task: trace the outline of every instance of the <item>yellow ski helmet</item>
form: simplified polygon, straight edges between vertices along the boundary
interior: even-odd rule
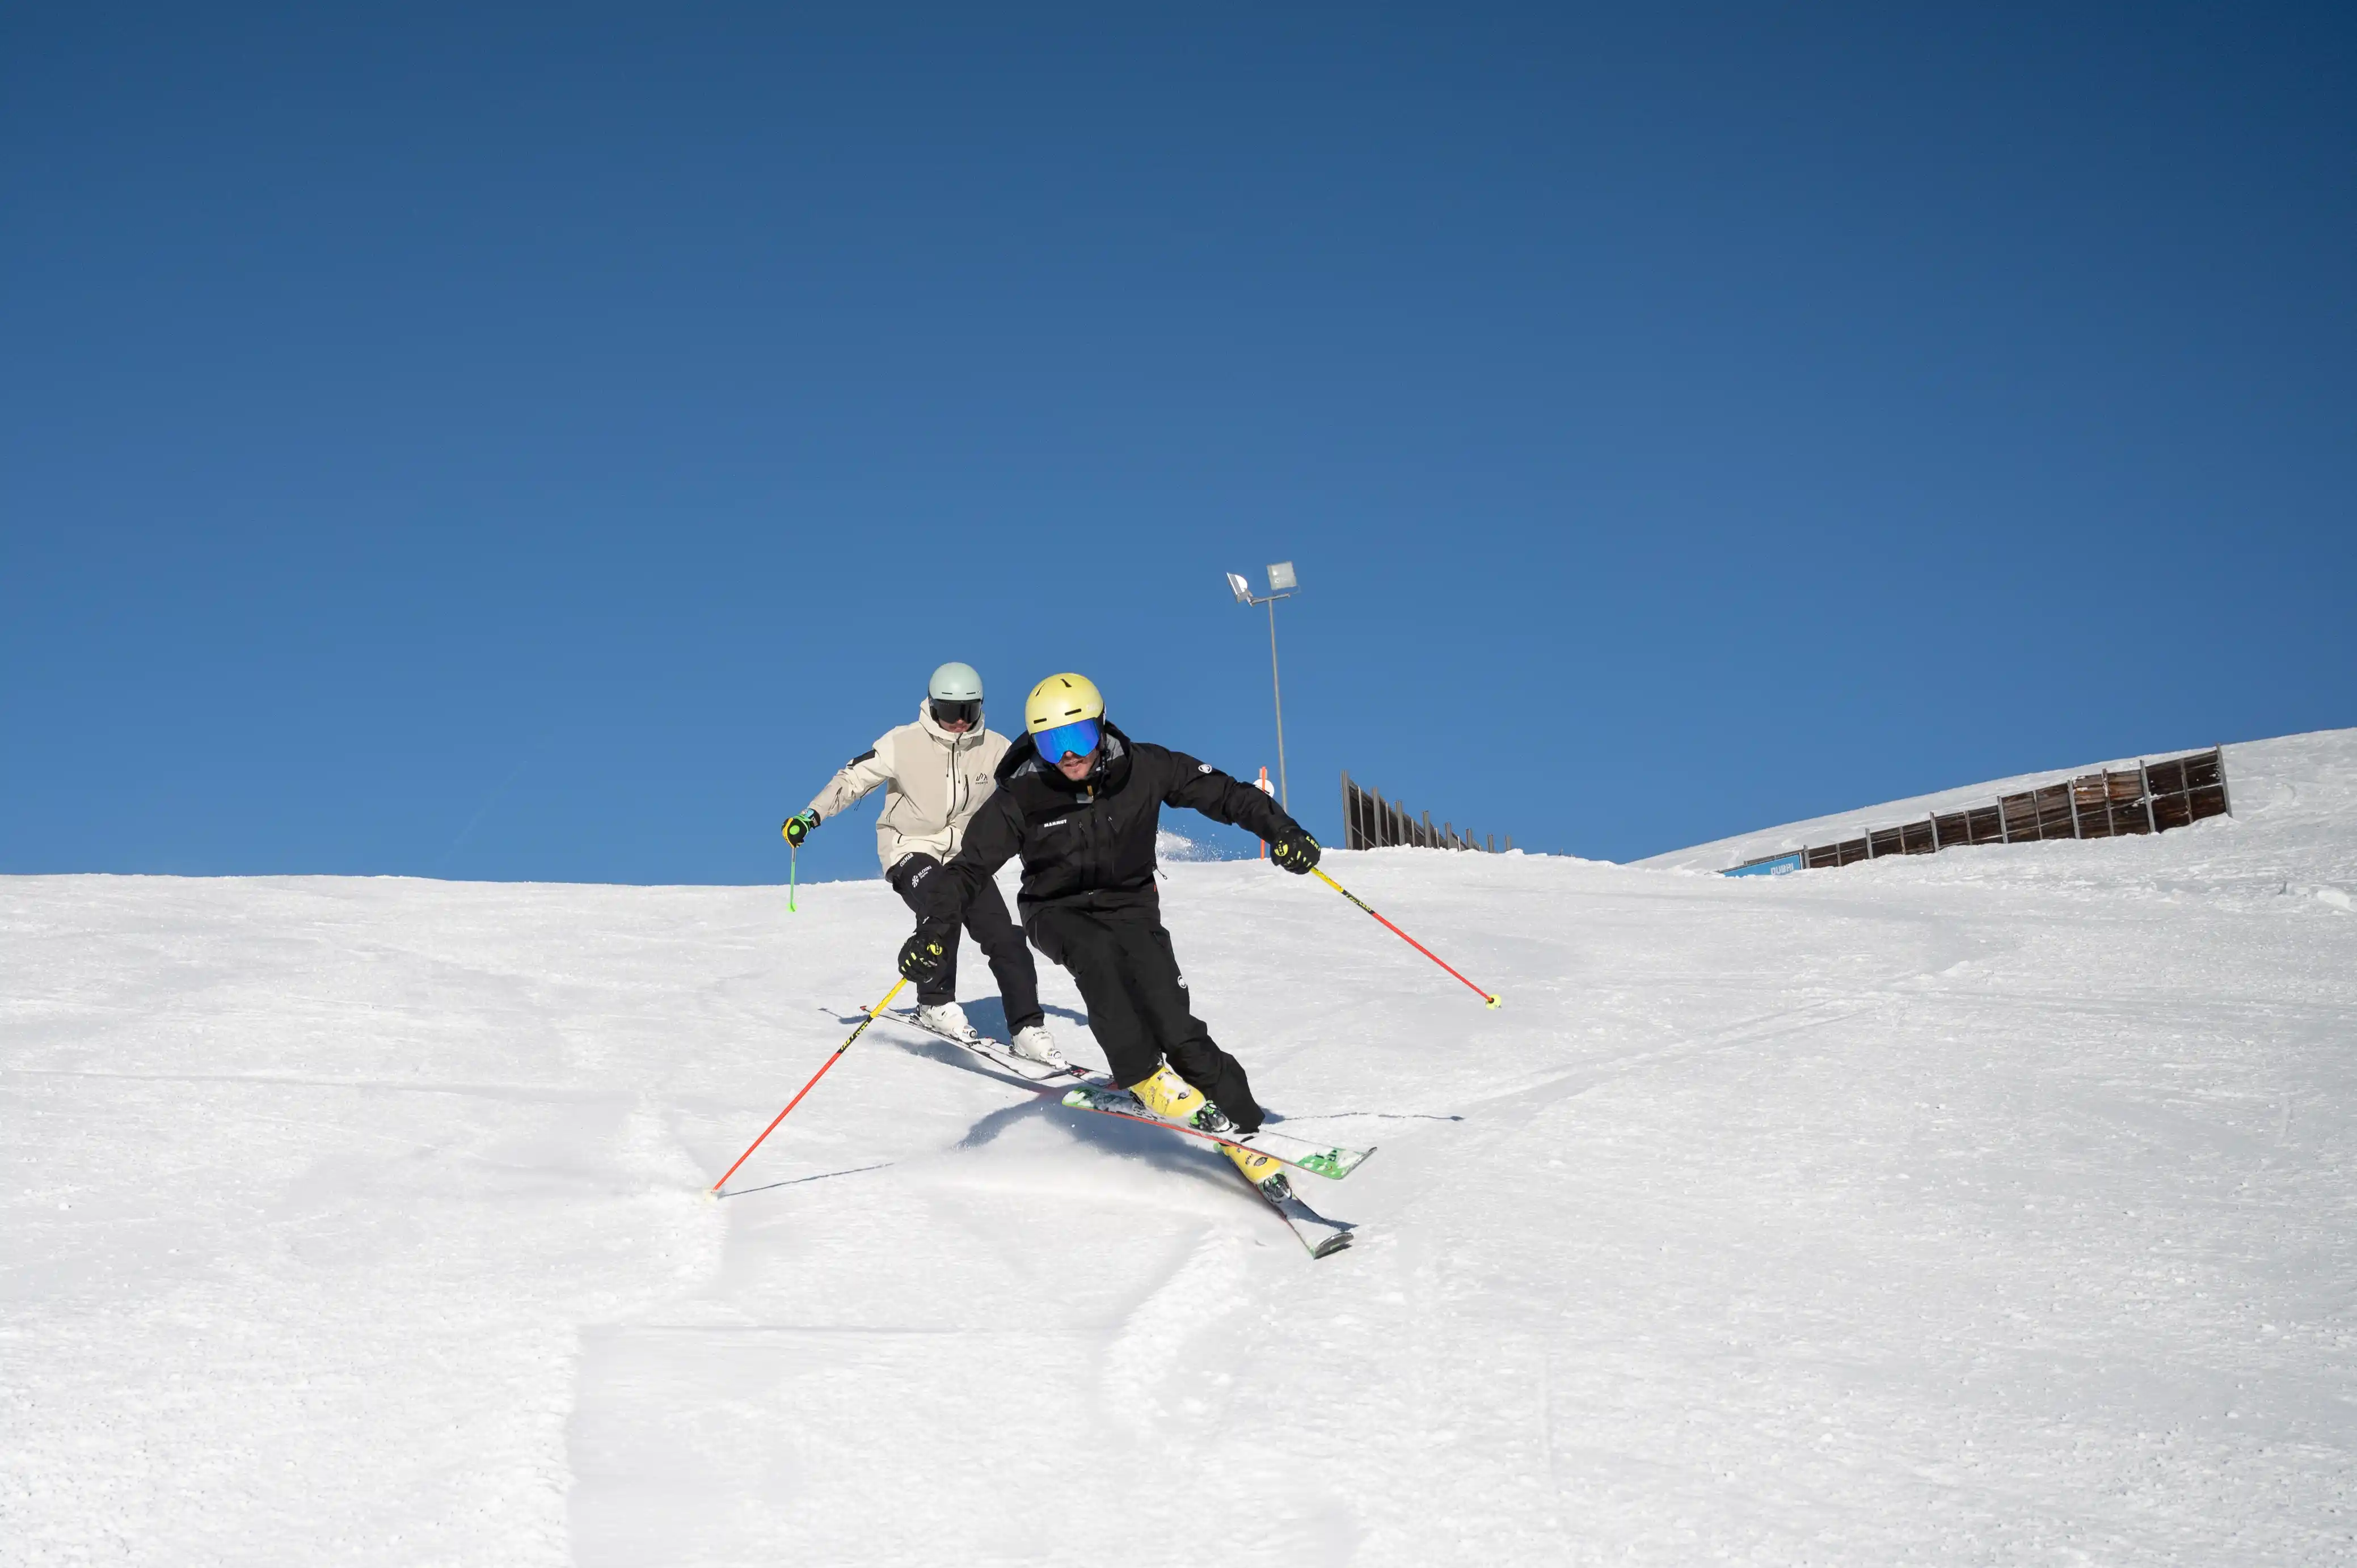
[[[1032,688],[1026,703],[1027,732],[1035,735],[1082,720],[1102,720],[1105,706],[1097,687],[1083,675],[1069,672],[1050,676]]]

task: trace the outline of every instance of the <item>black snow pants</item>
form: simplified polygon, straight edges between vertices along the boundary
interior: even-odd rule
[[[1168,935],[1152,908],[1089,910],[1050,904],[1032,910],[1026,928],[1041,952],[1071,971],[1087,1004],[1090,1028],[1104,1053],[1114,1081],[1126,1086],[1150,1077],[1162,1059],[1245,1131],[1258,1130],[1264,1117],[1241,1064],[1218,1047],[1194,1015]]]
[[[995,883],[985,880],[963,911],[963,926],[983,950],[998,985],[1009,1033],[1044,1022],[1035,967],[1022,931],[1017,929]],[[930,880],[942,865],[930,855],[911,854],[896,863],[887,880],[914,912],[922,917],[929,912]],[[937,1005],[955,1000],[958,938],[955,930],[950,934],[944,965],[936,982],[919,990],[920,1005]]]

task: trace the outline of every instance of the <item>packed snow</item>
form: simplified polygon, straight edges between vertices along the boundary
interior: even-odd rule
[[[1985,847],[1773,878],[1408,849],[1329,856],[1334,876],[1490,990],[1498,1012],[1320,885],[1248,861],[1170,865],[1166,911],[1201,1013],[1293,1130],[1381,1146],[1345,1183],[1300,1179],[1313,1203],[1361,1227],[1354,1249],[1314,1262],[1217,1155],[1172,1134],[1063,1110],[900,1023],[872,1026],[715,1202],[703,1191],[885,993],[908,915],[878,880],[783,889],[460,885],[402,879],[0,878],[5,1304],[0,1328],[0,1561],[13,1563],[615,1564],[1916,1563],[2289,1563],[2357,1561],[2357,730],[2228,747],[2235,814],[2156,838]],[[1054,1026],[1075,1058],[1095,1061],[1067,977],[1042,966]],[[1000,1027],[985,966],[967,955],[968,1011]]]

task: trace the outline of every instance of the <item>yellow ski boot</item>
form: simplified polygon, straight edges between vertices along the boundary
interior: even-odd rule
[[[1291,1196],[1290,1185],[1285,1174],[1283,1164],[1268,1155],[1243,1145],[1228,1144],[1222,1148],[1249,1182],[1273,1199],[1280,1201]]]
[[[1149,1078],[1126,1087],[1128,1091],[1157,1115],[1201,1131],[1224,1133],[1233,1131],[1233,1123],[1192,1086],[1165,1065],[1158,1066]]]

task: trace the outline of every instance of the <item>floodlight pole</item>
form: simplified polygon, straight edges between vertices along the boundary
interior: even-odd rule
[[[1227,579],[1232,594],[1240,605],[1268,606],[1272,666],[1272,684],[1279,756],[1278,792],[1280,802],[1289,812],[1289,790],[1287,785],[1282,716],[1282,703],[1274,606],[1277,600],[1291,596],[1295,581],[1290,562],[1270,568],[1272,592],[1264,597],[1252,595],[1246,580],[1237,574],[1228,574]],[[1277,592],[1280,570],[1286,591]]]
[[[1286,779],[1286,764],[1282,714],[1281,683],[1279,680],[1275,611],[1276,598],[1286,596],[1273,595],[1267,599],[1272,660],[1272,680],[1277,743],[1279,753],[1279,789],[1280,802],[1289,812],[1289,798]]]

